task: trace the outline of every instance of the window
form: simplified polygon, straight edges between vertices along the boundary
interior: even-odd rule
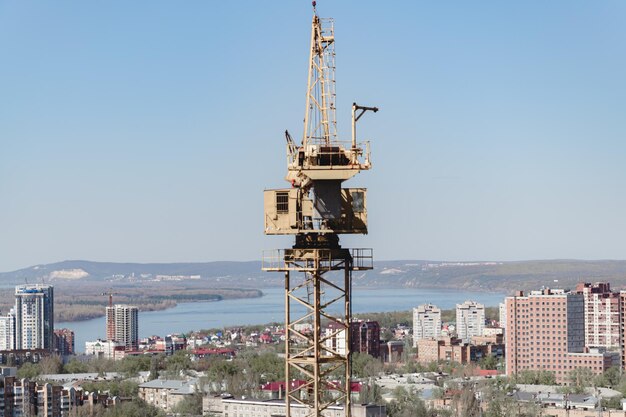
[[[288,213],[289,207],[288,196],[288,192],[276,192],[276,205],[277,213]]]
[[[364,207],[364,193],[361,191],[353,191],[351,192],[352,204],[352,209],[354,213],[363,213],[365,208]]]

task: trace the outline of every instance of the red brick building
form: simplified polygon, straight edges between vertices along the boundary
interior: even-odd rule
[[[71,355],[75,353],[75,342],[74,333],[72,330],[64,328],[65,329],[55,329],[53,334],[54,346],[54,353],[64,356]]]
[[[506,334],[506,372],[509,376],[525,370],[541,370],[554,372],[557,383],[566,383],[569,372],[578,367],[587,367],[595,374],[600,374],[620,360],[613,354],[585,348],[585,314],[583,294],[567,293],[562,290],[546,290],[532,291],[526,296],[520,291],[515,296],[506,298],[507,329]]]

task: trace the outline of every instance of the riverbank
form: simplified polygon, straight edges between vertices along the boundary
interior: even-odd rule
[[[209,288],[183,283],[178,288],[171,285],[129,285],[112,287],[106,287],[101,284],[84,283],[80,285],[70,286],[66,284],[60,285],[54,284],[54,300],[55,322],[80,322],[104,317],[109,302],[116,304],[124,304],[137,306],[141,312],[161,311],[175,308],[179,303],[196,302],[213,302],[217,301],[259,298],[263,296],[263,291],[255,289],[219,288]],[[0,311],[5,312],[14,307],[14,289],[6,289],[0,292]]]
[[[284,289],[280,287],[263,289],[263,296],[249,299],[226,299],[219,302],[200,302],[178,303],[176,307],[159,311],[139,312],[139,334],[141,338],[157,335],[163,336],[175,333],[187,333],[194,330],[254,325],[276,322],[281,324],[285,322],[284,299]],[[464,291],[414,289],[372,289],[354,288],[352,294],[352,307],[353,315],[358,317],[359,313],[403,311],[407,311],[423,303],[434,303],[442,309],[450,309],[467,300],[474,300],[488,306],[497,306],[506,295],[489,293]],[[104,317],[78,322],[55,322],[55,328],[65,327],[74,330],[76,351],[84,351],[85,341],[105,337],[106,326]]]

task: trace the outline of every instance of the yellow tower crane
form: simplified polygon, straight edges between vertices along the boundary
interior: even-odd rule
[[[342,183],[360,172],[371,168],[369,142],[359,143],[356,136],[356,123],[366,111],[378,112],[378,108],[361,106],[354,103],[352,107],[352,139],[346,142],[338,141],[335,100],[335,41],[333,20],[318,18],[314,1],[303,139],[299,146],[286,131],[287,149],[287,180],[292,188],[265,190],[264,195],[265,235],[295,235],[295,243],[292,248],[263,252],[263,270],[285,273],[285,295],[286,417],[290,417],[292,403],[306,407],[308,416],[320,417],[331,406],[342,405],[346,417],[350,416],[351,373],[350,359],[351,287],[352,271],[373,269],[372,249],[348,249],[340,247],[338,234],[367,234],[366,188],[342,188]],[[291,383],[297,378],[305,383]],[[331,396],[330,390],[339,394]]]

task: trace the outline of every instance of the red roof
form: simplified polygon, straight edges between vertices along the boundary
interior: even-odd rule
[[[360,382],[356,382],[352,381],[351,384],[351,392],[360,392],[362,387],[362,385]],[[330,381],[329,383],[328,381],[329,388],[337,390],[341,387],[343,389],[342,384],[344,383],[337,381]]]
[[[498,371],[496,370],[487,370],[477,369],[476,371],[476,375],[479,376],[485,377],[486,376],[496,376],[498,375]]]

